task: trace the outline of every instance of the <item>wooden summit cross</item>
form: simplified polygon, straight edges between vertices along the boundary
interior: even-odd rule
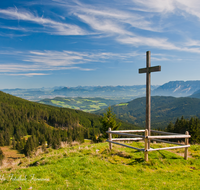
[[[151,72],[161,71],[161,66],[157,66],[151,67],[151,59],[150,61],[151,56],[151,52],[149,51],[147,51],[146,54],[146,68],[139,69],[139,73],[146,73],[146,129],[148,130],[148,134],[150,137],[151,133]],[[150,149],[150,138],[148,141],[148,149]]]
[[[117,130],[111,131],[111,127],[105,132],[109,134],[109,139],[106,141],[109,142],[109,148],[111,151],[112,147],[112,143],[134,149],[145,152],[144,153],[144,160],[148,162],[148,152],[151,151],[166,150],[170,149],[185,148],[185,152],[184,157],[187,161],[188,157],[188,148],[190,147],[188,138],[189,139],[191,137],[187,131],[185,135],[184,134],[180,134],[168,132],[161,131],[151,130],[151,88],[150,84],[151,84],[150,80],[151,80],[150,76],[151,72],[161,71],[161,66],[157,66],[151,67],[150,55],[150,51],[146,51],[146,68],[139,69],[139,73],[146,73],[146,125],[146,129],[140,130]],[[132,141],[143,140],[144,138],[145,145],[144,143],[144,148],[138,148],[124,144],[116,142],[117,141]],[[150,148],[150,140],[172,144],[175,144],[179,146],[177,146],[160,148]],[[185,145],[184,145],[180,143],[162,140],[159,139],[183,139],[181,138],[185,138]],[[123,136],[129,136],[129,138],[112,138],[112,134],[115,134]],[[140,135],[130,134],[128,133],[139,133],[145,133],[144,135]],[[157,135],[151,136],[151,132],[155,133],[159,134]],[[135,138],[130,138],[130,137],[134,137]]]

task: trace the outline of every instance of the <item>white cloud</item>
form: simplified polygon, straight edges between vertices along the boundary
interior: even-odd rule
[[[121,27],[117,27],[119,26],[115,23],[107,19],[97,19],[97,18],[85,15],[78,15],[79,18],[83,21],[91,26],[91,27],[99,32],[100,31],[101,33],[116,34],[122,34],[124,35],[129,34],[129,35],[132,33],[125,30]]]
[[[194,40],[190,39],[185,42],[185,46],[190,47],[194,46],[195,47],[200,47],[200,41],[198,40]]]
[[[133,36],[135,37],[130,37],[118,38],[118,41],[124,44],[130,44],[137,47],[140,46],[147,46],[157,48],[168,50],[173,50],[189,52],[196,53],[200,53],[200,48],[188,48],[183,45],[181,46],[177,46],[172,43],[168,42],[168,39],[162,38],[153,38],[138,36]]]
[[[41,66],[37,65],[31,65],[21,64],[13,63],[11,64],[0,64],[1,69],[0,72],[9,72],[7,73],[14,72],[23,72],[32,71],[36,71],[43,70]]]
[[[142,11],[156,13],[165,14],[167,13],[182,14],[180,11],[190,14],[199,18],[200,20],[200,1],[198,0],[168,0],[164,1],[160,0],[132,0],[133,3],[137,5],[133,9]]]
[[[187,45],[185,47],[185,39],[180,43],[173,40],[173,43],[169,38],[165,37],[159,38],[156,32],[164,32],[164,28],[168,25],[163,20],[160,25],[152,18],[155,16],[162,20],[161,16],[158,15],[167,14],[178,14],[182,16],[182,12],[190,13],[194,15],[196,0],[189,1],[183,0],[170,0],[166,1],[156,0],[132,0],[132,4],[128,3],[129,7],[125,7],[127,11],[122,10],[122,6],[124,9],[123,2],[121,7],[116,7],[114,4],[112,8],[105,5],[98,6],[98,8],[94,3],[93,5],[85,4],[79,2],[75,5],[71,6],[71,14],[76,16],[91,27],[93,30],[95,32],[109,36],[114,36],[117,42],[125,44],[129,44],[138,47],[143,46],[147,46],[160,49],[171,50],[183,51],[188,52],[199,53],[199,48],[192,48]],[[136,28],[153,32],[151,36],[155,37],[148,37],[139,35],[135,32],[133,32],[135,27]],[[65,6],[70,10],[68,3],[67,4],[63,1],[56,1],[58,2],[62,2],[62,6],[67,5]],[[139,10],[137,13],[132,9]],[[145,11],[145,14],[142,14],[141,11]]]
[[[136,47],[145,46],[161,49],[199,53],[199,41],[182,39],[181,43],[170,39],[170,37],[159,37],[157,32],[162,33],[162,36],[169,36],[164,32],[163,28],[166,27],[167,23],[163,21],[164,24],[159,25],[157,20],[163,20],[162,15],[167,13],[173,15],[181,15],[190,14],[200,19],[200,1],[196,0],[169,0],[165,1],[157,0],[133,0],[128,2],[128,5],[124,5],[123,2],[121,7],[113,5],[112,7],[102,3],[99,7],[96,3],[90,4],[86,4],[75,1],[72,3],[69,1],[58,0],[53,2],[65,11],[68,16],[78,19],[89,26],[92,30],[91,32],[87,32],[79,26],[72,24],[67,24],[62,15],[62,21],[57,21],[47,18],[40,17],[25,10],[11,9],[0,9],[0,17],[6,19],[10,19],[35,23],[41,26],[39,30],[47,33],[61,35],[76,35],[95,34],[99,36],[111,36],[118,42],[131,45]],[[52,66],[70,66],[95,61],[99,59],[105,59],[105,55],[98,55],[101,57],[97,57],[97,54],[87,53],[87,55],[68,51],[59,52],[53,51],[45,51],[41,52],[30,52],[30,55],[26,56],[24,60],[26,62],[30,62]],[[30,30],[22,27],[3,26],[4,27],[11,30],[22,30],[25,32]],[[151,37],[147,37],[148,35],[151,34]],[[148,34],[147,31],[151,31]]]
[[[0,69],[1,67],[0,73],[7,73],[15,75],[21,75],[28,76],[30,72],[35,74],[33,75],[41,75],[41,72],[48,72],[64,70],[71,70],[92,71],[97,70],[98,64],[106,62],[112,62],[112,60],[123,60],[123,62],[129,61],[133,56],[141,56],[137,52],[125,53],[124,54],[107,52],[86,52],[64,51],[30,51],[26,52],[18,51],[0,51],[0,53],[9,56],[13,54],[15,61],[12,63],[4,63],[0,64]],[[84,65],[87,64],[87,66]]]
[[[180,9],[188,13],[189,14],[190,14],[199,18],[200,20],[200,1],[198,0],[176,0],[178,7],[177,5],[177,9]]]
[[[163,49],[177,49],[177,47],[173,44],[168,42],[167,39],[161,38],[153,38],[138,36],[133,36],[135,37],[130,37],[118,38],[118,41],[125,44],[130,44],[137,47],[140,46],[148,46],[155,47]]]
[[[54,21],[54,20],[36,16],[31,13],[27,11],[23,11],[16,9],[11,8],[9,9],[0,9],[0,17],[4,18],[5,19],[9,19],[21,21],[27,21],[36,23],[45,27],[47,27],[42,31],[44,32],[61,35],[85,35],[88,33],[82,29],[78,26],[76,25],[70,24]],[[20,28],[17,28],[17,30],[20,30]],[[22,27],[21,30],[24,30]],[[14,29],[13,26],[12,29]]]
[[[137,7],[133,6],[135,7],[133,8],[141,11],[150,12],[158,12],[160,13],[173,12],[175,8],[174,4],[174,0],[165,0],[167,1],[159,0],[131,0],[137,5],[139,6]]]
[[[123,11],[116,9],[112,8],[96,7],[91,7],[90,5],[89,9],[85,4],[80,4],[79,6],[73,7],[72,12],[72,14],[76,15],[81,19],[90,25],[91,27],[100,31],[113,31],[111,32],[116,31],[116,33],[125,34],[129,33],[130,35],[130,32],[124,30],[126,24],[127,25],[132,26],[132,27],[151,31],[159,31],[158,27],[154,26],[153,27],[151,21],[147,21],[145,17],[127,10],[128,11]],[[109,30],[108,29],[109,24],[111,29]]]
[[[38,73],[23,73],[19,74],[20,73],[16,74],[9,74],[7,75],[16,76],[29,76],[27,77],[38,76],[48,75],[50,74]]]
[[[52,66],[39,65],[31,64],[28,65],[24,64],[20,64],[14,63],[12,64],[0,64],[1,69],[0,72],[1,73],[7,73],[10,75],[21,75],[26,76],[33,75],[31,76],[40,75],[49,75],[49,73],[47,74],[39,73],[35,73],[38,72],[45,71],[50,72],[48,71],[71,70],[75,70],[88,71],[92,71],[96,69],[86,68],[71,66],[59,66],[61,67],[56,66],[52,67]],[[35,72],[33,73],[27,73],[25,72]],[[23,72],[25,73],[20,73]],[[10,72],[11,74],[9,74]]]
[[[95,69],[92,63],[97,62],[103,62],[108,59],[118,56],[117,54],[107,53],[108,52],[96,53],[79,52],[71,51],[31,51],[27,52],[17,51],[0,51],[0,54],[3,54],[9,56],[13,54],[15,59],[16,63],[5,63],[0,64],[1,69],[0,72],[3,73],[14,73],[14,75],[21,75],[28,76],[28,73],[27,74],[25,73],[21,74],[21,72],[32,72],[36,75],[35,72],[47,71],[66,70],[72,70],[91,71],[95,70]],[[91,67],[89,68],[83,66],[87,63],[91,63]],[[37,74],[41,76],[41,73]],[[80,65],[82,66],[77,66]],[[15,74],[18,73],[20,74]]]

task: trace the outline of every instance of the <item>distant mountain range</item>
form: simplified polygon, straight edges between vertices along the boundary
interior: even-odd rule
[[[132,100],[136,98],[145,96],[146,92],[146,85],[135,85],[131,86],[87,86],[69,87],[65,87],[61,86],[50,88],[25,89],[3,89],[2,91],[19,97],[33,101],[38,101],[47,98],[51,99],[57,97],[88,97],[92,98],[93,97],[110,98],[112,99],[116,97],[123,97],[128,98]],[[171,81],[160,86],[151,85],[152,95],[164,96],[185,97],[190,96],[197,93],[198,90],[200,90],[200,81]]]
[[[53,94],[54,94],[71,97],[75,96],[84,97],[120,97],[129,96],[133,98],[140,97],[144,95],[146,86],[144,85],[134,85],[132,86],[103,86],[85,87],[72,87],[74,88],[65,87],[61,89],[58,89],[54,90]],[[158,86],[152,86],[152,89],[154,89]]]
[[[157,96],[153,96],[151,100],[151,118],[152,128],[160,128],[164,129],[170,122],[170,121],[175,122],[177,118],[182,118],[180,117],[184,116],[184,118],[189,118],[193,116],[195,116],[200,117],[200,99],[185,97],[178,98],[172,97]],[[138,98],[126,103],[119,104],[117,105],[111,106],[113,111],[116,115],[116,117],[124,121],[143,127],[145,127],[146,105],[146,98],[144,97],[142,98]],[[105,111],[105,109],[104,109],[94,112],[94,113],[102,115]]]
[[[60,97],[94,97],[109,98],[122,97],[122,98],[126,97],[130,100],[134,99],[138,97],[144,96],[146,91],[146,86],[144,85],[135,85],[131,86],[88,86],[68,87],[60,87],[48,88],[28,89],[3,89],[2,91],[6,93],[26,99],[33,101],[37,101],[48,98],[53,99],[51,98]],[[152,90],[156,89],[159,86],[152,85]]]
[[[190,96],[188,97],[195,98],[199,98],[200,100],[200,90],[198,90],[195,92]]]
[[[196,91],[200,90],[200,81],[171,81],[167,83],[166,83],[161,86],[160,86],[154,90],[153,89],[152,95],[166,96],[183,97],[189,96],[196,92]]]

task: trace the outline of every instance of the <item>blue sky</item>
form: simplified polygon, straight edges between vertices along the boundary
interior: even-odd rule
[[[151,51],[151,66],[161,65],[163,71],[152,74],[152,84],[159,85],[174,80],[200,80],[200,0],[169,0],[165,1],[161,0],[109,0],[94,1],[90,0],[36,0],[32,1],[28,0],[9,0],[0,2],[0,89],[9,88],[31,88],[61,86],[115,85],[136,85],[145,84],[145,74],[138,74],[138,69],[146,66],[146,51]]]

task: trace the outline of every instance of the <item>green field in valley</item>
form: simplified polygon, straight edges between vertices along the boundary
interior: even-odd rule
[[[189,160],[184,160],[182,155],[184,150],[180,149],[169,151],[157,151],[149,153],[149,162],[144,162],[144,157],[143,152],[139,152],[135,150],[115,145],[110,153],[108,149],[108,143],[90,144],[88,141],[82,145],[70,146],[57,150],[47,149],[47,152],[31,158],[27,158],[22,157],[13,161],[11,164],[2,166],[0,172],[0,189],[4,190],[17,189],[35,189],[39,190],[66,189],[107,189],[111,190],[132,189],[144,190],[149,189],[164,189],[168,190],[177,189],[189,189],[200,190],[200,145],[192,145],[189,149]],[[135,142],[130,144],[131,145],[139,148],[144,146],[144,142]],[[166,146],[165,144],[152,144],[153,149],[154,148]]]
[[[129,98],[113,98],[115,97],[109,99],[103,98],[83,98],[79,97],[71,98],[68,97],[66,98],[61,97],[57,97],[53,99],[44,99],[38,102],[41,103],[49,105],[61,107],[74,109],[81,110],[87,112],[91,112],[106,108],[112,105],[113,105],[130,100]],[[122,105],[125,105],[127,103],[122,103]]]

